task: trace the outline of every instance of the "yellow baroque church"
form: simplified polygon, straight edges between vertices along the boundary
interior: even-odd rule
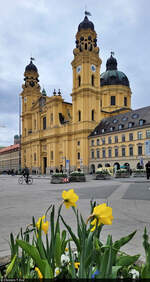
[[[131,92],[129,82],[127,76],[122,72],[117,71],[117,77],[116,79],[117,62],[112,53],[106,64],[106,73],[100,74],[100,70],[102,61],[99,54],[99,48],[97,45],[97,35],[94,26],[85,13],[84,20],[79,24],[76,36],[76,45],[73,51],[72,72],[73,76],[72,103],[65,102],[59,89],[58,94],[54,89],[53,96],[47,96],[46,91],[41,89],[39,82],[39,76],[37,67],[33,63],[33,58],[25,68],[23,90],[21,94],[22,100],[22,116],[21,159],[22,168],[26,166],[37,173],[45,173],[49,174],[52,171],[63,169],[69,164],[70,170],[82,169],[85,173],[89,172],[89,164],[90,160],[89,152],[90,146],[88,137],[103,119],[116,115],[122,114],[131,111]],[[107,73],[111,70],[112,76],[106,77]]]

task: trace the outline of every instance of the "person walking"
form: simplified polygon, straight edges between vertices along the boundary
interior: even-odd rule
[[[147,179],[149,179],[150,175],[150,161],[148,161],[145,166],[146,167],[146,171]]]
[[[24,170],[23,171],[23,175],[26,179],[26,183],[28,184],[29,173],[29,169],[25,166]]]

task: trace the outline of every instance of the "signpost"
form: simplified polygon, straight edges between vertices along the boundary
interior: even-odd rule
[[[69,177],[70,164],[70,160],[66,160],[66,166],[67,174]]]

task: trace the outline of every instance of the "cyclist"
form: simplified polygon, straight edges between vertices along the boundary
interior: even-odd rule
[[[27,185],[28,183],[29,174],[29,170],[25,165],[25,168],[23,170],[23,176],[25,177]]]

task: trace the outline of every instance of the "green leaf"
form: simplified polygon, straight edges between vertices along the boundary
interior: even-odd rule
[[[57,232],[55,242],[55,247],[54,252],[56,264],[57,267],[60,267],[61,263],[61,243],[60,234],[61,233]]]
[[[21,240],[16,240],[18,245],[30,256],[32,257],[35,262],[35,263],[39,268],[44,278],[53,278],[53,275],[52,270],[50,266],[47,261],[48,260],[45,260],[41,259],[40,255],[36,247],[33,246]]]
[[[149,265],[150,265],[150,245],[148,241],[149,241],[149,236],[148,236],[146,227],[145,227],[143,236],[144,242],[143,240],[143,245],[145,250],[146,260],[146,264]]]
[[[120,256],[117,261],[116,264],[118,266],[128,266],[133,264],[139,259],[140,255],[140,254],[132,256],[128,255]]]
[[[148,265],[144,265],[141,272],[141,278],[143,279],[150,278],[150,264]]]
[[[8,266],[6,270],[6,277],[9,275],[13,268],[16,260],[16,255],[15,255],[12,260],[10,264]]]
[[[63,230],[62,232],[61,245],[61,253],[64,253],[65,252],[66,244],[67,246],[66,235],[66,230]]]
[[[66,227],[71,236],[71,237],[73,240],[77,248],[78,252],[80,252],[80,244],[78,239],[74,233],[72,231],[71,227],[68,225],[67,224],[64,220],[62,216],[60,215],[62,221]]]
[[[113,243],[113,248],[118,250],[132,239],[136,232],[136,229],[134,232],[126,236],[121,238],[121,239],[118,240]]]
[[[108,235],[107,239],[107,243],[105,244],[109,247],[105,248],[105,249],[104,253],[101,258],[100,274],[96,277],[101,278],[111,278],[112,272],[112,236]]]
[[[112,248],[112,265],[115,265],[116,264],[117,254],[120,248],[130,241],[132,239],[136,232],[136,229],[135,231],[128,235],[124,237],[123,237],[120,239],[114,242]]]
[[[112,274],[111,278],[114,279],[118,278],[117,277],[118,271],[123,267],[121,266],[112,266]]]

